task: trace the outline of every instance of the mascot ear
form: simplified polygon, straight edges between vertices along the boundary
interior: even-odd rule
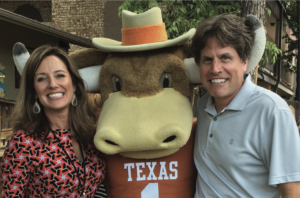
[[[102,67],[102,65],[98,66],[87,67],[82,69],[79,69],[78,71],[85,84],[85,88],[86,92],[94,93],[98,93],[100,92],[99,81],[100,71]]]
[[[14,45],[13,50],[13,59],[17,68],[17,69],[21,76],[22,75],[23,70],[27,61],[30,56],[30,55],[23,43],[18,42]]]
[[[254,30],[255,36],[252,47],[250,57],[248,62],[247,73],[253,70],[258,64],[264,52],[266,43],[266,36],[264,28],[260,20],[253,15],[248,15],[245,22],[247,26],[249,26]]]
[[[189,78],[189,82],[193,84],[200,84],[201,82],[199,70],[199,66],[196,63],[194,59],[195,58],[186,58],[185,60],[184,58],[184,63],[186,67],[188,74]]]
[[[95,63],[101,61],[101,58],[104,60],[108,54],[104,53],[107,55],[101,57],[97,59],[89,59],[92,60],[92,61],[88,61],[84,64],[83,63],[82,65],[83,61],[79,61],[81,67],[85,67],[87,68],[79,69],[78,71],[85,84],[85,88],[86,92],[98,92],[100,91],[99,84],[99,76],[102,65],[93,66],[91,67],[87,67],[90,62],[94,62]],[[21,76],[26,63],[30,56],[29,53],[26,48],[22,43],[19,42],[14,45],[13,50],[13,58],[18,71]],[[88,57],[84,57],[79,53],[77,53],[77,56],[73,55],[74,58],[75,56],[75,61],[80,57],[82,58],[82,57],[88,60],[89,55],[85,54]],[[99,55],[99,50],[98,52],[97,52]],[[78,54],[80,54],[80,56],[79,57]]]

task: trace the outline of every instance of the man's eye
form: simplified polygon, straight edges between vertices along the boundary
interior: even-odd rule
[[[223,61],[224,60],[228,60],[230,58],[227,56],[222,56]]]
[[[206,62],[211,62],[213,60],[210,58],[206,58],[205,57],[204,62],[208,63]]]

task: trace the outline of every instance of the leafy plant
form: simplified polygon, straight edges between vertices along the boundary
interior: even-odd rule
[[[288,50],[284,51],[282,56],[281,58],[283,61],[283,66],[285,69],[285,71],[296,73],[297,69],[297,66],[291,64],[294,57],[298,56],[297,55],[294,51],[298,49],[298,41],[299,29],[298,18],[297,5],[297,1],[293,0],[291,1],[281,1],[281,3],[285,6],[287,15],[289,20],[287,20],[288,22],[289,27],[293,32],[291,35],[296,37],[297,39],[295,40],[290,37],[291,36],[287,34],[282,38],[286,38],[285,43],[288,44]]]
[[[196,0],[188,1],[177,0],[165,1],[148,1],[137,0],[133,1],[125,1],[119,8],[119,17],[121,20],[121,14],[122,10],[128,10],[138,14],[144,12],[153,7],[161,7],[163,20],[166,25],[166,29],[169,40],[175,38],[185,33],[192,28],[197,28],[200,22],[206,18],[214,16],[218,14],[225,13],[232,13],[237,14],[239,13],[240,1],[200,1]]]
[[[266,44],[264,53],[260,61],[260,65],[261,67],[265,67],[268,62],[273,65],[274,64],[275,64],[279,54],[280,56],[282,53],[283,52],[279,49],[277,47],[274,43],[267,41]]]
[[[283,61],[283,66],[286,72],[296,73],[297,69],[297,66],[291,64],[294,57],[298,56],[297,55],[295,52],[296,49],[298,49],[298,44],[297,40],[295,40],[291,39],[289,35],[287,34],[281,38],[286,38],[285,43],[288,44],[288,50],[287,50],[283,52],[283,56],[281,58]]]
[[[265,14],[269,16],[271,16],[271,10],[269,8],[265,8]]]
[[[226,13],[230,13],[238,15],[240,14],[241,1],[223,1],[219,0],[211,1],[206,0],[198,1],[200,0],[184,1],[180,0],[160,1],[150,1],[137,0],[133,1],[125,1],[119,8],[119,18],[121,19],[122,10],[128,10],[137,14],[142,13],[154,7],[161,7],[163,20],[166,25],[166,29],[169,40],[175,38],[185,33],[192,28],[197,28],[200,23],[205,19],[219,14]],[[277,59],[279,54],[282,54],[281,50],[276,47],[276,45],[270,42],[267,42],[264,54],[260,62],[261,66],[265,67],[267,63],[274,64]],[[265,10],[265,14],[271,16],[271,10],[267,8]]]

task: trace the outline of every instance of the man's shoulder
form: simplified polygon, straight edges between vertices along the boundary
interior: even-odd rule
[[[209,95],[210,97],[209,93],[206,93],[205,95],[200,98],[199,103],[199,104],[206,105],[209,98],[210,98]]]
[[[249,102],[255,102],[258,108],[259,107],[267,107],[274,108],[274,110],[290,110],[285,100],[282,98],[277,94],[271,91],[259,86],[256,86],[256,87],[254,90]]]

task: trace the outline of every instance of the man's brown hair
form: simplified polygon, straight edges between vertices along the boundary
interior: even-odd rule
[[[249,58],[254,38],[254,33],[250,26],[245,23],[245,19],[232,14],[221,14],[223,15],[218,15],[207,19],[201,22],[197,29],[192,41],[192,50],[194,57],[195,61],[199,66],[201,55],[201,51],[206,45],[207,41],[211,38],[215,37],[218,43],[223,47],[229,46],[230,45],[235,48],[239,56],[243,62]]]

